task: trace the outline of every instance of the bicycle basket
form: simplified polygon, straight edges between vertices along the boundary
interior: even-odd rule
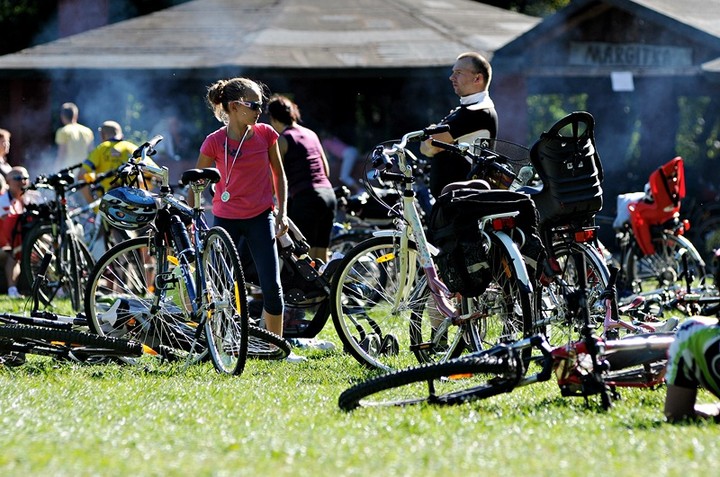
[[[508,189],[515,179],[522,168],[530,164],[529,150],[524,146],[501,140],[485,138],[477,138],[473,144],[473,154],[484,156],[492,154],[496,155],[496,160],[495,167],[488,168],[478,165],[473,166],[468,178],[471,179],[483,179],[487,181],[493,189]]]

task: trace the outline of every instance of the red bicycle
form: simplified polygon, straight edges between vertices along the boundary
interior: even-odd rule
[[[631,334],[622,339],[606,339],[594,336],[585,298],[585,287],[581,284],[580,288],[572,291],[566,295],[570,301],[569,308],[580,314],[583,325],[580,339],[552,348],[543,335],[537,335],[507,344],[499,344],[490,349],[470,354],[447,362],[427,364],[397,371],[367,380],[344,391],[339,398],[339,407],[347,412],[358,407],[404,405],[424,402],[443,405],[459,404],[510,392],[519,387],[550,380],[554,374],[563,396],[582,396],[587,400],[588,396],[599,395],[603,409],[609,409],[619,387],[653,387],[663,383],[668,349],[674,339],[674,333],[657,333]],[[615,299],[614,274],[604,296],[606,303],[606,323],[618,323],[617,307],[611,305]]]

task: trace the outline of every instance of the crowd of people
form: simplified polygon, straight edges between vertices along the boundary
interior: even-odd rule
[[[325,136],[323,142],[314,131],[303,125],[298,105],[287,96],[275,95],[268,98],[263,84],[248,78],[237,77],[216,81],[207,88],[206,100],[214,116],[223,125],[206,136],[200,147],[195,167],[216,167],[222,175],[212,200],[214,224],[225,228],[235,240],[239,250],[247,246],[255,263],[263,296],[262,318],[268,330],[282,336],[284,303],[278,254],[278,239],[288,232],[288,221],[292,220],[308,240],[311,256],[321,263],[328,261],[328,248],[337,206],[326,152],[341,160],[340,181],[357,192],[358,183],[352,172],[359,151],[334,136]],[[682,325],[670,350],[667,374],[668,388],[664,412],[668,420],[673,422],[697,417],[719,417],[719,405],[696,404],[698,387],[704,387],[720,398],[720,327],[714,318],[708,322],[692,320]],[[449,130],[432,137],[445,142],[472,142],[479,138],[497,138],[498,116],[489,93],[493,68],[483,56],[475,52],[467,52],[456,57],[449,79],[460,103],[436,124],[448,125]],[[57,170],[82,163],[78,176],[106,171],[118,167],[138,146],[123,139],[122,125],[109,119],[99,127],[101,142],[96,148],[94,131],[78,122],[79,111],[74,103],[61,105],[60,117],[62,125],[56,132]],[[0,239],[8,297],[21,297],[16,285],[19,273],[18,242],[15,223],[25,209],[28,172],[22,165],[12,165],[8,158],[11,132],[0,128]],[[437,198],[448,184],[465,180],[469,172],[469,163],[436,147],[428,140],[421,144],[420,152],[430,158],[430,192]],[[177,117],[171,116],[157,129],[167,140],[162,150],[163,161],[179,160],[173,146],[180,140]],[[258,121],[264,111],[268,116],[268,123]],[[302,360],[291,353],[290,360]]]

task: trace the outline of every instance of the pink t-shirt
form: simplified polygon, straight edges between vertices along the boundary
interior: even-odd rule
[[[277,142],[278,134],[270,125],[259,123],[252,126],[254,134],[243,143],[241,151],[233,167],[233,160],[240,142],[228,138],[226,155],[225,146],[227,135],[225,126],[207,136],[199,150],[202,154],[214,159],[222,179],[217,183],[213,203],[213,214],[218,217],[229,219],[245,219],[255,217],[267,209],[274,208],[273,182],[268,149]],[[227,190],[231,195],[227,202],[221,201],[221,196]]]

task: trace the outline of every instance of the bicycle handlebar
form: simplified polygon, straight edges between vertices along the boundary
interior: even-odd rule
[[[392,168],[393,163],[390,156],[395,155],[399,152],[405,150],[409,142],[418,141],[423,141],[429,139],[432,135],[450,131],[448,125],[439,125],[435,126],[431,126],[422,130],[414,131],[404,134],[399,143],[394,144],[389,149],[381,145],[377,146],[373,152],[373,156],[372,168],[386,171]]]
[[[428,139],[434,135],[450,131],[449,125],[441,124],[439,125],[430,126],[421,130],[406,133],[402,138],[400,143],[393,146],[392,151],[395,152],[400,149],[406,149],[408,142],[419,141],[423,141]]]
[[[169,172],[167,167],[163,167],[147,163],[145,159],[156,154],[155,146],[164,138],[160,135],[157,135],[144,143],[133,152],[128,162],[124,164],[117,169],[118,176],[114,182],[121,181],[125,185],[135,180],[134,176],[138,176],[141,170],[161,179],[161,189],[169,189]]]
[[[145,156],[152,156],[156,154],[155,146],[163,139],[163,136],[157,135],[144,143],[133,152],[132,157],[135,158],[141,158]]]

